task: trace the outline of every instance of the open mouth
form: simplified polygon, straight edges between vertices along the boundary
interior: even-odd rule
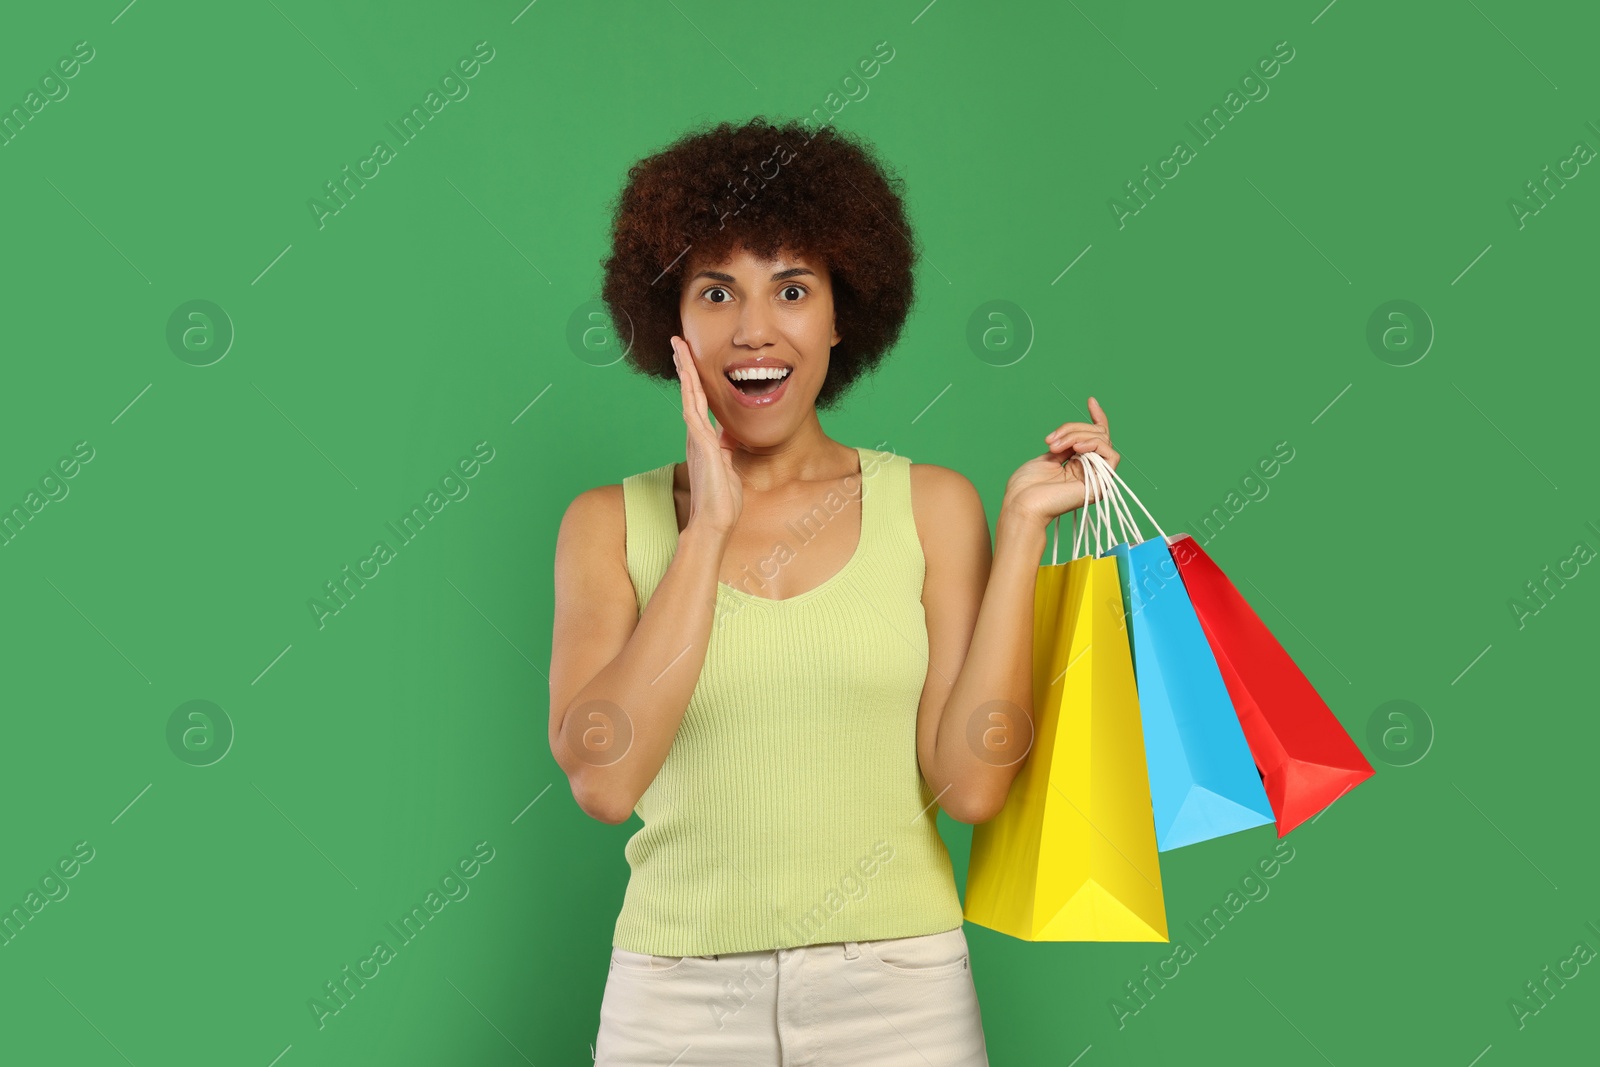
[[[769,394],[777,390],[792,373],[792,369],[779,367],[747,367],[730,370],[726,376],[737,390],[746,396],[755,397]]]

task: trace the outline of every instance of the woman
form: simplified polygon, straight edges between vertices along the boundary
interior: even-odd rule
[[[637,812],[644,824],[624,848],[632,871],[616,926],[595,1051],[598,1065],[987,1064],[985,1045],[950,859],[936,828],[936,807],[969,824],[995,816],[1030,743],[1033,586],[1049,521],[1085,502],[1078,455],[1093,449],[1115,465],[1105,412],[1090,398],[1091,423],[1065,423],[1045,437],[1049,450],[1021,465],[1006,484],[993,551],[979,493],[956,471],[829,439],[817,418],[893,346],[912,304],[915,252],[899,189],[866,148],[834,130],[771,125],[760,119],[692,134],[634,166],[617,205],[602,294],[615,322],[633,326],[632,367],[679,384],[687,457],[580,494],[564,515],[556,552],[550,746],[584,812],[613,825]]]

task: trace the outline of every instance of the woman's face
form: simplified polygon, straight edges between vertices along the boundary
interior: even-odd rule
[[[791,436],[805,420],[814,417],[814,403],[826,376],[831,348],[838,343],[829,273],[824,263],[783,251],[774,260],[761,260],[740,248],[721,264],[691,260],[679,301],[682,335],[696,358],[708,404],[717,419],[739,442],[756,447],[776,445]]]

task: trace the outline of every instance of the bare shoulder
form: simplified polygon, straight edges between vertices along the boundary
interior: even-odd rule
[[[550,737],[554,748],[573,696],[622,650],[638,621],[635,591],[627,567],[623,490],[621,484],[600,486],[581,492],[566,506],[556,540],[553,582],[554,617],[551,636],[550,683]]]
[[[556,558],[558,571],[566,560],[584,566],[593,561],[609,557],[625,563],[625,523],[623,487],[618,483],[591,488],[579,493],[568,505],[562,518],[558,534]]]
[[[988,524],[980,494],[971,481],[959,471],[943,466],[912,462],[910,466],[911,497],[916,527],[926,555],[973,551],[980,539],[987,548],[989,536]]]
[[[966,476],[951,468],[933,464],[911,462],[909,466],[914,505],[920,507],[922,500],[936,501],[948,504],[958,503],[964,500],[981,508],[981,500],[976,488]]]
[[[623,511],[623,488],[620,483],[599,486],[582,491],[570,502],[563,518],[563,524],[573,521],[581,523],[591,523],[608,515],[621,518]]]

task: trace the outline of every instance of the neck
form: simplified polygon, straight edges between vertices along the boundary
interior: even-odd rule
[[[729,435],[737,444],[732,453],[733,464],[745,487],[756,492],[766,492],[793,483],[826,480],[844,476],[855,471],[857,462],[855,450],[827,437],[814,413],[790,436],[774,443],[759,445],[739,441],[736,436]]]

